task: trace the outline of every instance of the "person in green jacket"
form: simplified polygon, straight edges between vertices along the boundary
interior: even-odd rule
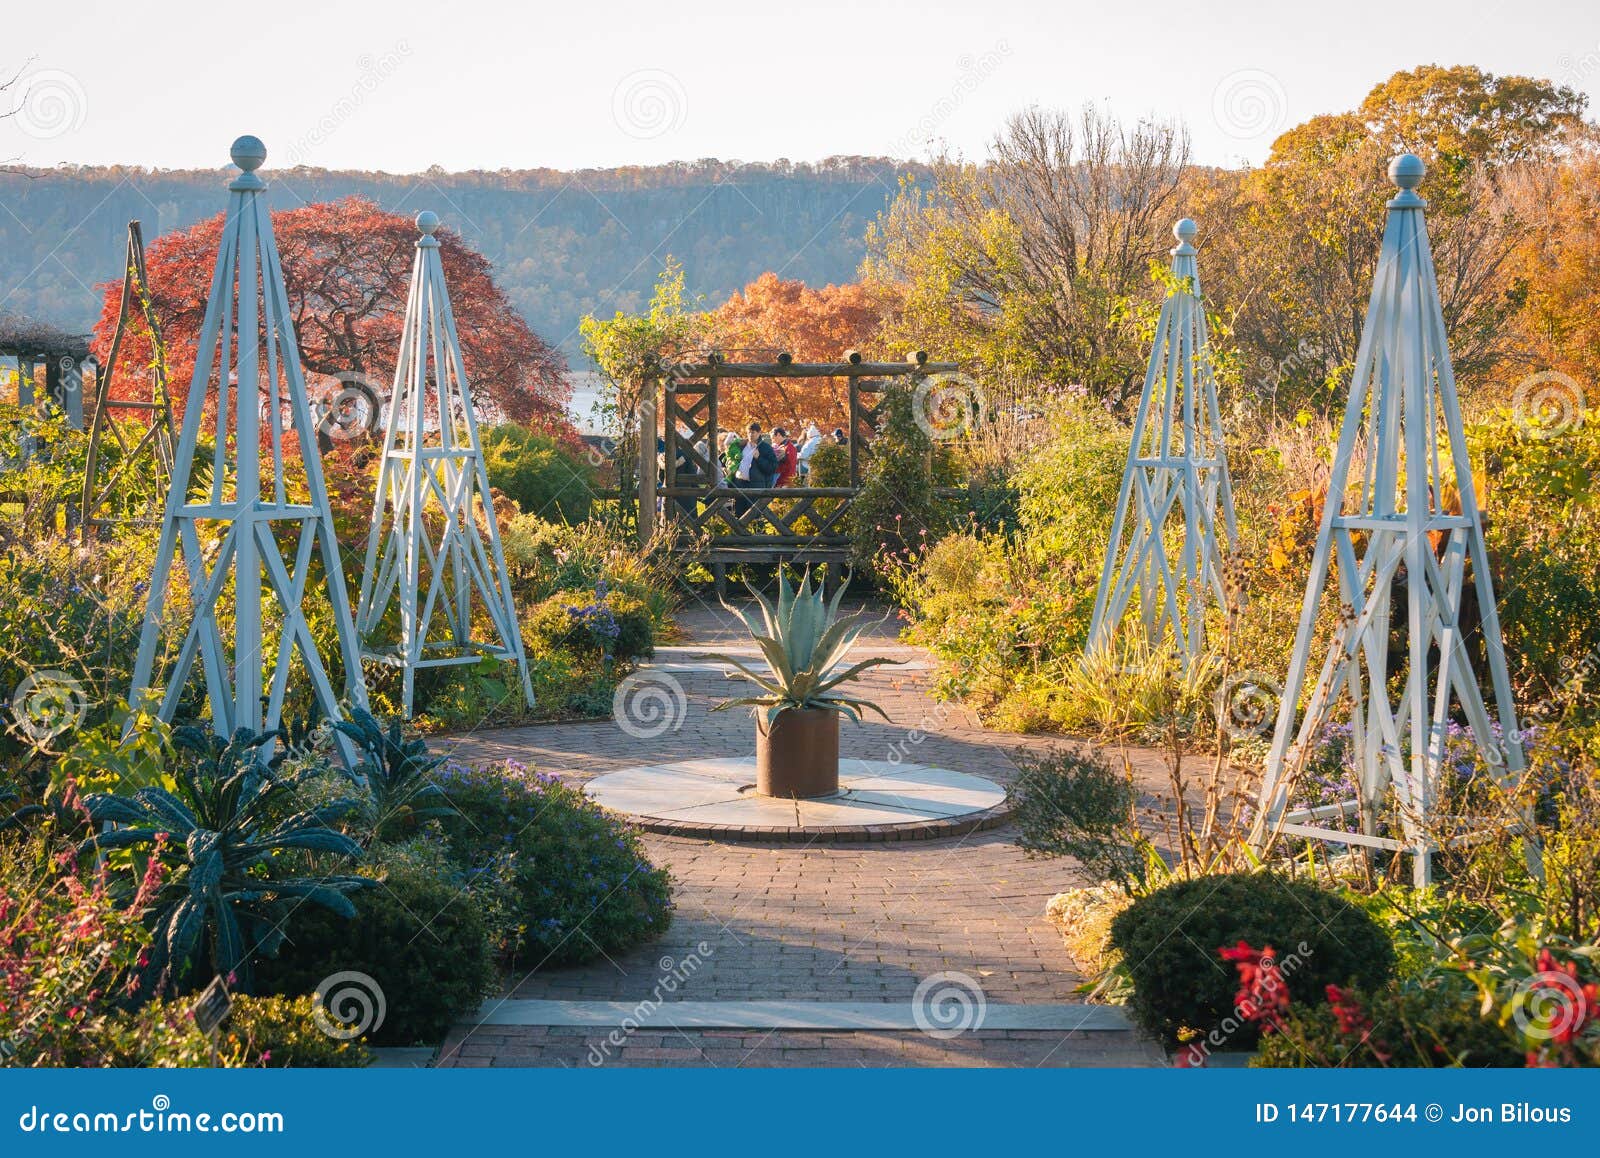
[[[737,432],[725,432],[721,457],[723,473],[722,482],[730,486],[739,472],[745,443]]]

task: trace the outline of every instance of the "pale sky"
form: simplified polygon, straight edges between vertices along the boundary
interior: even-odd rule
[[[701,158],[814,160],[837,153],[924,157],[933,138],[978,157],[1006,114],[1032,103],[1066,107],[1101,101],[1122,117],[1182,118],[1191,131],[1197,160],[1214,163],[1262,160],[1275,134],[1317,113],[1352,108],[1373,84],[1399,69],[1426,63],[1474,63],[1493,72],[1545,76],[1586,91],[1600,107],[1600,5],[1591,0],[1412,1],[1350,0],[1315,7],[1286,0],[1175,3],[1171,0],[981,0],[975,3],[862,1],[779,8],[749,0],[560,3],[416,2],[350,3],[55,0],[8,4],[0,35],[0,73],[24,75],[0,100],[17,114],[0,122],[0,159],[38,165],[120,162],[155,167],[219,167],[234,136],[254,132],[269,146],[268,168],[297,161],[326,167],[387,170],[605,167]]]

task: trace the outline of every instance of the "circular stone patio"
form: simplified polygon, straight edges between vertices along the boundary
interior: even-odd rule
[[[877,760],[840,759],[840,792],[816,799],[786,800],[755,793],[756,769],[754,758],[707,758],[625,768],[596,777],[584,786],[588,795],[603,806],[624,815],[647,830],[675,835],[752,842],[916,840],[958,835],[998,825],[1006,819],[1005,790],[995,782],[976,775],[915,764]]]

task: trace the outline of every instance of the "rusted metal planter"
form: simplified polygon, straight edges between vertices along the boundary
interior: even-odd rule
[[[813,708],[798,709],[790,708],[778,713],[769,730],[764,712],[757,714],[757,790],[760,794],[788,799],[821,797],[837,793],[839,766],[839,714],[833,710]]]

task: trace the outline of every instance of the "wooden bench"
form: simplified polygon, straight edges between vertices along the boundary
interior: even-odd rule
[[[747,564],[789,564],[802,567],[826,566],[823,576],[824,594],[830,598],[839,585],[841,574],[848,562],[850,552],[848,542],[784,541],[773,535],[771,544],[731,544],[714,542],[709,551],[707,560],[713,574],[719,599],[727,597],[727,571],[730,565]]]
[[[727,569],[734,564],[791,564],[804,567],[826,566],[823,583],[830,597],[850,554],[850,543],[843,529],[843,515],[857,492],[855,488],[789,487],[757,488],[720,485],[715,487],[676,486],[660,488],[662,519],[684,531],[709,536],[703,557],[713,571],[719,597],[725,597]]]

